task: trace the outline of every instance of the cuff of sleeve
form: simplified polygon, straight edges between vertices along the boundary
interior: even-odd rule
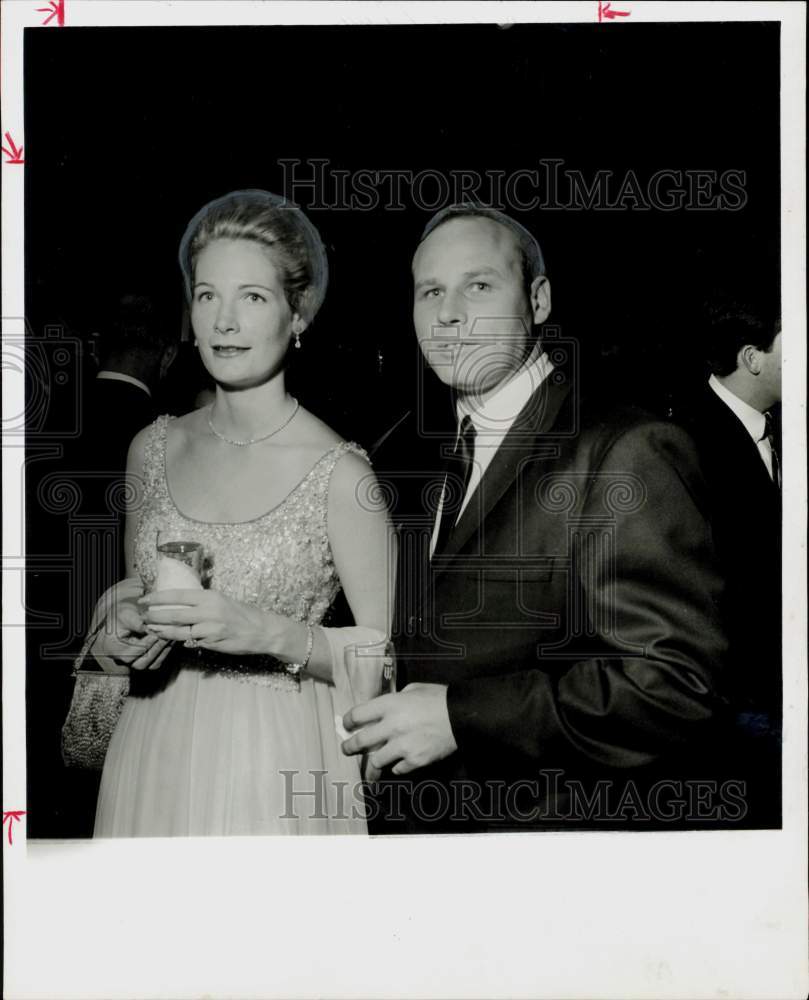
[[[485,721],[480,710],[479,685],[474,681],[459,681],[449,684],[447,691],[447,707],[452,733],[460,753],[464,755],[474,748],[481,736],[485,734]]]
[[[447,705],[450,723],[458,750],[472,766],[495,759],[511,761],[515,766],[521,761],[535,763],[549,750],[555,729],[546,707],[552,703],[546,688],[549,679],[536,671],[509,675],[476,677],[449,684],[447,692]],[[541,743],[538,736],[541,732],[543,736]]]
[[[383,664],[386,636],[381,631],[361,626],[339,628],[322,628],[329,645],[331,655],[333,683],[341,705],[345,705],[344,712],[353,705],[363,703],[378,695]]]

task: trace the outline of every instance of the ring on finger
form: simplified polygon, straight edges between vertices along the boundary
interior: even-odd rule
[[[193,627],[189,625],[189,636],[184,642],[184,648],[195,649],[199,647],[199,641],[193,637]]]

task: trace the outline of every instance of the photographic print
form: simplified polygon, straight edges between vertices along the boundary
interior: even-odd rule
[[[180,922],[131,982],[115,968],[124,940],[114,941],[93,973],[70,961],[71,933],[58,945],[65,995],[151,995],[160,967],[176,995],[344,995],[799,996],[805,988],[805,609],[804,264],[802,122],[804,15],[792,5],[672,5],[663,22],[639,4],[388,5],[314,5],[92,4],[67,1],[42,10],[15,1],[4,10],[4,396],[5,621],[4,730],[13,755],[3,813],[17,927],[10,996],[53,995],[53,972],[28,965],[36,919],[49,943],[57,915],[40,916],[50,893],[69,893],[86,920]],[[216,972],[215,955],[184,961],[213,932],[204,915],[224,903],[245,927],[238,971]],[[590,942],[620,913],[646,944],[602,954],[585,973],[567,966],[580,949],[574,927]],[[689,960],[699,926],[720,925],[732,959],[711,939]],[[528,962],[532,911],[539,904],[543,969]],[[442,939],[469,957],[439,974]],[[259,925],[280,946],[260,960]],[[337,970],[311,969],[311,946]],[[157,916],[150,885],[168,889]]]

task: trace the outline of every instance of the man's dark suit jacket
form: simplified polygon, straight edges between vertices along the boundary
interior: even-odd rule
[[[724,624],[729,640],[728,672],[735,723],[734,738],[728,744],[728,773],[744,776],[749,785],[748,798],[754,826],[780,827],[780,746],[782,687],[781,651],[781,493],[769,474],[756,445],[743,424],[709,386],[679,416],[697,444],[703,472],[709,487],[710,517],[720,567],[727,582],[722,604]]]
[[[409,774],[405,801],[403,826],[397,824],[399,806],[380,796],[384,832],[498,830],[591,820],[608,830],[633,812],[620,808],[628,777],[648,788],[654,780],[693,774],[693,760],[703,759],[722,700],[722,664],[726,643],[717,618],[721,588],[704,508],[706,496],[692,441],[681,429],[629,409],[604,415],[581,408],[573,386],[555,373],[535,393],[516,420],[455,527],[443,554],[426,561],[434,512],[396,511],[401,537],[395,637],[399,688],[418,681],[448,685],[448,710],[458,750],[443,761]],[[435,496],[442,476],[413,464],[395,480],[389,449],[387,460],[374,459],[378,475],[405,495]],[[567,783],[580,782],[590,795],[599,780],[613,783],[588,818]],[[468,802],[485,787],[478,809]],[[507,800],[492,801],[505,785]],[[458,814],[458,795],[468,803]],[[414,809],[412,790],[422,798]]]
[[[83,447],[87,460],[99,463],[99,468],[120,472],[125,470],[129,445],[136,434],[155,419],[154,405],[150,396],[139,387],[125,381],[96,378],[88,388],[82,431]]]
[[[116,379],[95,379],[88,385],[82,407],[81,433],[78,440],[68,447],[65,458],[65,470],[78,473],[83,498],[80,512],[90,526],[95,519],[100,524],[111,518],[115,521],[118,539],[111,559],[95,569],[94,589],[97,596],[125,576],[123,544],[125,476],[128,449],[135,435],[155,419],[154,405],[149,395],[136,385]]]

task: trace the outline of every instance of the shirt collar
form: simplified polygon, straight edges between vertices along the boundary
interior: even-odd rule
[[[139,388],[147,394],[151,399],[151,391],[145,383],[138,379],[130,375],[119,372],[106,370],[102,370],[97,373],[96,378],[106,380],[115,380],[125,382],[133,385]]]
[[[537,344],[522,367],[483,402],[474,397],[459,397],[456,406],[459,423],[466,414],[470,417],[477,433],[493,437],[503,437],[531,397],[554,367],[547,354],[542,349],[541,345]]]
[[[765,415],[751,406],[726,387],[715,375],[711,375],[708,384],[721,400],[730,408],[745,427],[755,442],[759,442],[765,436],[766,420]]]

